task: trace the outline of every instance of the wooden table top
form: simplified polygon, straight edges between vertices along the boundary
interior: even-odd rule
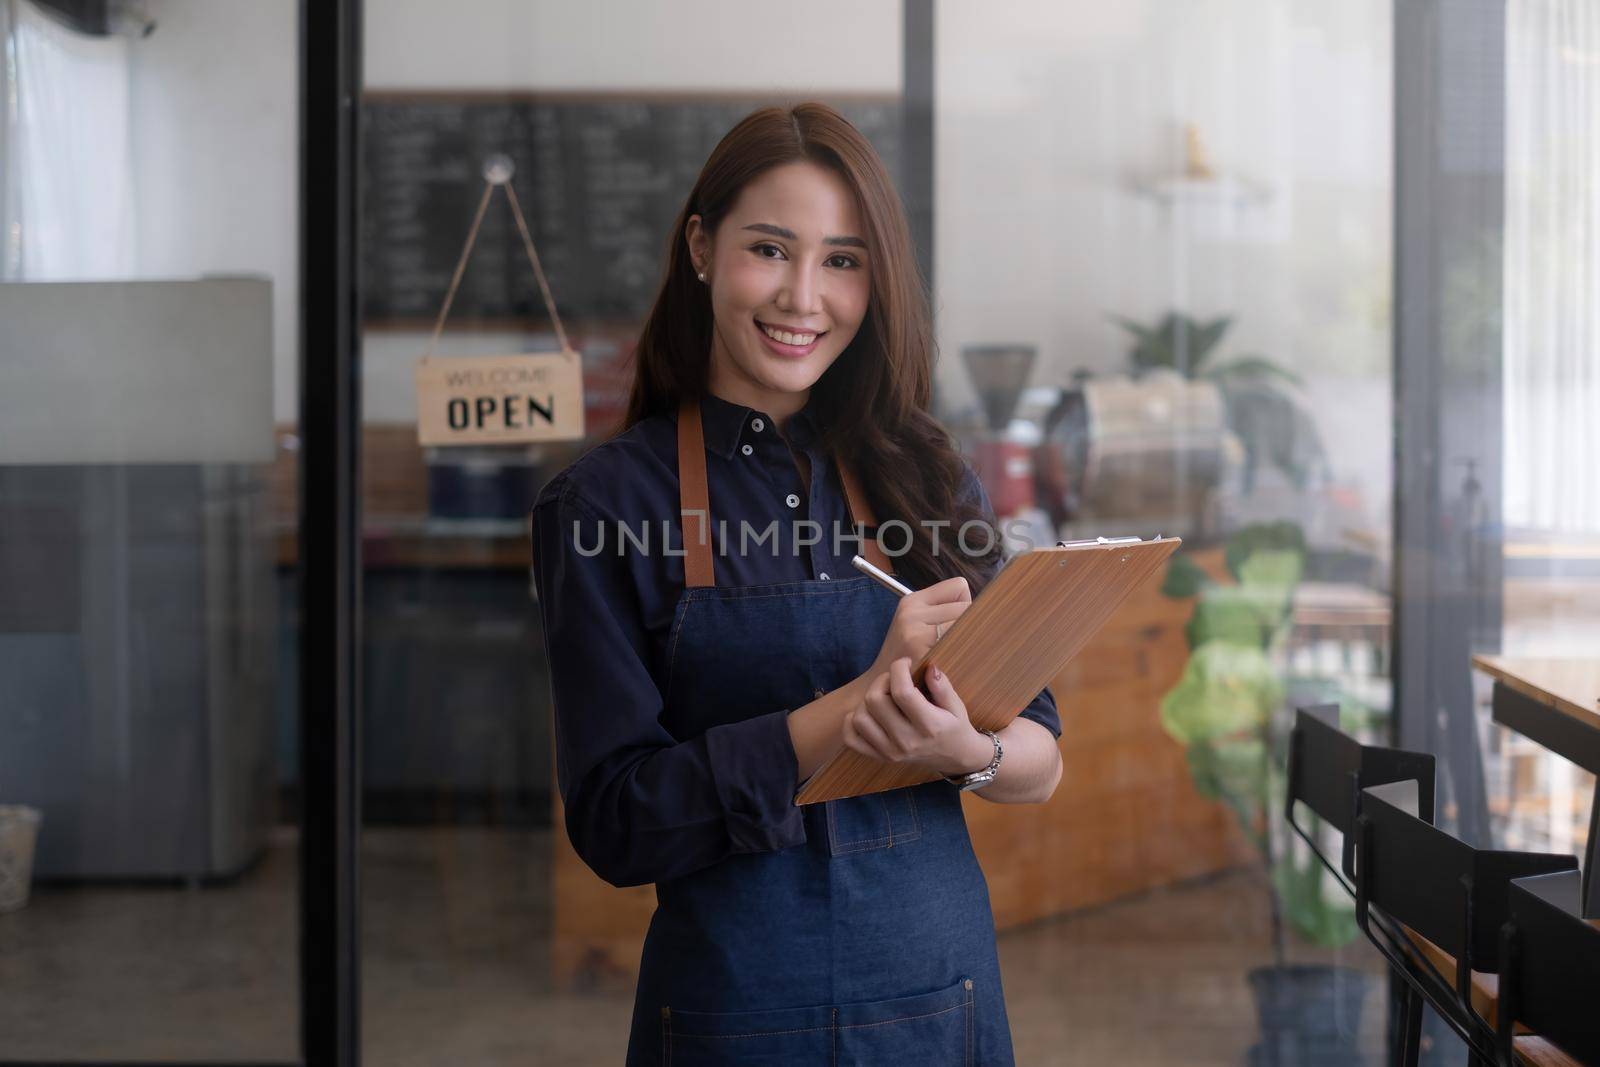
[[[1550,658],[1478,654],[1472,657],[1473,666],[1528,697],[1577,719],[1600,731],[1600,658]]]
[[[1293,621],[1299,625],[1388,627],[1392,620],[1392,606],[1389,597],[1369,587],[1350,582],[1338,583],[1303,581],[1296,586],[1293,598]]]

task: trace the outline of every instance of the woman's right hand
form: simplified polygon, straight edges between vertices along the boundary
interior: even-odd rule
[[[888,670],[891,663],[902,657],[909,657],[914,665],[932,648],[943,631],[970,606],[972,599],[968,581],[963,577],[958,576],[947,579],[900,598],[879,653],[865,676],[869,681]]]

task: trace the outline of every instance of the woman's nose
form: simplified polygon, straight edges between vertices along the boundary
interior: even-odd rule
[[[779,303],[781,307],[799,314],[810,314],[820,309],[816,306],[819,298],[820,283],[815,270],[802,264],[794,264],[787,274],[784,287],[779,296]]]

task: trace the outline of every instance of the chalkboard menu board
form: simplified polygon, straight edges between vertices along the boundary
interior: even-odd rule
[[[645,316],[660,282],[673,221],[708,155],[728,130],[753,109],[773,101],[761,98],[468,94],[370,94],[364,99],[362,250],[364,317],[370,322],[412,320],[423,326],[437,314],[483,189],[483,159],[502,152],[516,163],[515,186],[563,319],[637,322]],[[505,196],[494,195],[449,317],[450,326],[478,320],[546,320],[545,311]],[[902,131],[898,97],[829,101],[870,139],[894,178],[900,176]]]

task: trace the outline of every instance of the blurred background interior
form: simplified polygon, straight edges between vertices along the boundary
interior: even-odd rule
[[[1389,980],[1341,902],[1281,831],[1281,739],[1292,706],[1338,702],[1347,731],[1440,755],[1442,821],[1464,840],[1581,853],[1595,784],[1574,764],[1495,724],[1469,654],[1596,655],[1600,622],[1600,13],[1590,0],[1060,0],[985,5],[944,0],[782,3],[365,0],[360,113],[363,1049],[372,1063],[619,1063],[650,890],[606,887],[570,851],[553,810],[551,712],[525,516],[540,485],[606,432],[626,400],[631,344],[659,279],[669,224],[712,145],[755,105],[817,98],[837,106],[872,139],[903,190],[937,313],[937,412],[975,462],[1015,548],[1093,534],[1182,535],[1185,552],[1056,682],[1067,773],[1049,805],[1011,808],[968,797],[968,819],[990,883],[1019,1063],[1382,1063]],[[0,0],[6,71],[0,156],[0,806],[2,854],[12,856],[12,909],[0,915],[0,1060],[292,1061],[299,1055],[296,884],[299,815],[300,7],[289,0]],[[584,372],[587,443],[419,448],[413,376],[494,153],[504,153]],[[505,204],[492,204],[439,350],[443,356],[550,350],[555,340]],[[1227,609],[1240,584],[1264,590],[1278,609],[1242,635]],[[1339,1020],[1336,1053],[1296,1045],[1295,1014]],[[1433,1030],[1423,1062],[1461,1063],[1460,1046]]]

